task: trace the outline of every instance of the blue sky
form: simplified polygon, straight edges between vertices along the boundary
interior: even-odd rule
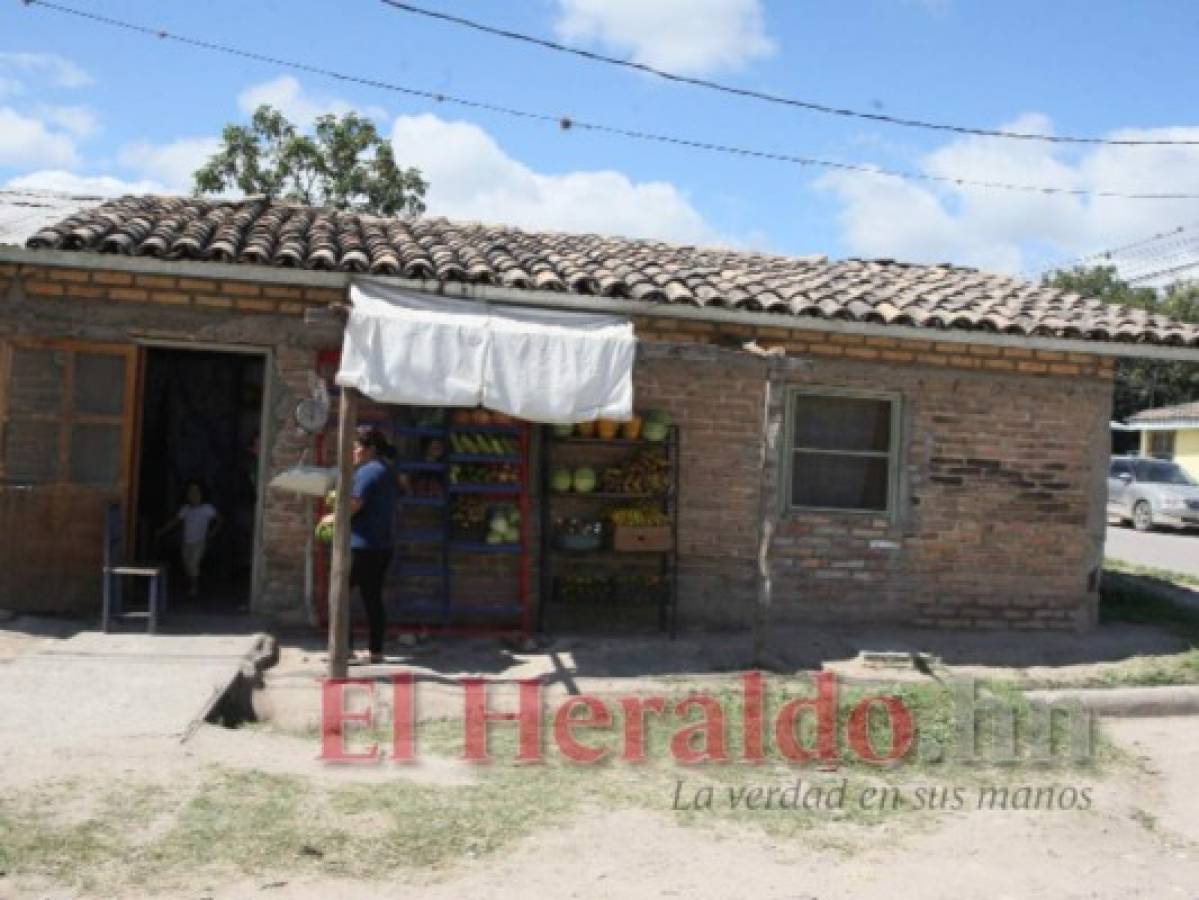
[[[431,181],[430,213],[558,230],[587,230],[708,243],[728,243],[778,252],[949,261],[1016,273],[1199,220],[1199,201],[1090,200],[944,188],[874,175],[837,174],[558,129],[235,59],[119,31],[8,0],[0,12],[0,184],[81,191],[187,190],[189,173],[205,158],[224,122],[243,119],[257,101],[273,102],[298,120],[352,108],[373,115],[402,158],[423,168]],[[832,104],[940,121],[1071,134],[1199,139],[1195,99],[1199,5],[1191,1],[864,0],[830,3],[771,0],[533,0],[517,3],[424,0],[429,6],[666,68]],[[966,178],[1057,185],[1094,190],[1199,192],[1199,148],[1068,148],[920,131],[763,105],[594,64],[396,12],[376,0],[259,0],[253,1],[65,0],[111,16],[351,73],[548,113],[766,150]]]

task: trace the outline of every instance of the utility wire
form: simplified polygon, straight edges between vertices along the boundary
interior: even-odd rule
[[[420,89],[368,77],[348,74],[319,66],[174,33],[78,9],[47,0],[22,0],[28,6],[36,6],[112,27],[215,52],[405,95],[528,120],[554,124],[564,130],[583,130],[637,140],[754,159],[768,160],[802,166],[927,182],[1036,194],[1138,200],[1199,200],[1199,193],[1128,193],[984,181],[888,169],[869,165],[847,163],[742,147],[580,120],[572,117],[535,112],[424,89]]]
[[[1192,261],[1164,269],[1136,274],[1126,279],[1128,284],[1135,285],[1163,277],[1179,275],[1193,269],[1199,268],[1199,260],[1190,260]]]
[[[834,106],[717,82],[707,79],[670,72],[647,64],[570,46],[532,35],[490,25],[468,18],[425,8],[397,0],[381,0],[384,4],[402,12],[433,19],[491,35],[536,46],[596,62],[634,70],[674,82],[750,99],[836,116],[863,119],[893,125],[970,135],[1067,144],[1126,146],[1199,146],[1199,140],[1149,139],[1118,139],[1078,136],[1059,136],[966,126],[907,118]]]
[[[1121,254],[1153,244],[1166,239],[1175,237],[1187,230],[1188,226],[1179,226],[1167,231],[1161,232],[1140,240],[1113,248],[1093,253],[1081,257],[1076,261],[1081,262],[1100,257],[1107,258],[1117,254]]]

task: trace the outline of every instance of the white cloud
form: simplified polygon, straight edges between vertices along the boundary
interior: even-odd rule
[[[816,185],[835,194],[843,204],[840,219],[845,243],[853,254],[932,262],[947,261],[1014,273],[1025,272],[1199,220],[1199,200],[1139,200],[1030,193],[900,180],[892,177],[837,172],[820,178]],[[1047,143],[978,137],[956,139],[921,159],[915,168],[929,175],[983,181],[1052,186],[1116,193],[1199,193],[1199,146],[1142,147],[1097,146],[1082,150]],[[1109,136],[1130,139],[1199,139],[1199,126],[1121,131]],[[1052,123],[1044,116],[1029,114],[1006,125],[1004,129],[1051,133]]]
[[[24,115],[8,107],[0,107],[0,165],[20,166],[28,164],[58,166],[69,166],[75,163],[77,156],[73,140],[68,136],[50,131],[42,120]]]
[[[696,74],[740,67],[751,61],[771,55],[776,46],[765,33],[761,0],[557,0],[560,13],[554,27],[561,39],[574,43],[595,43],[632,56],[633,61],[684,74]]]
[[[0,68],[34,76],[44,76],[52,86],[63,88],[79,88],[91,84],[93,80],[89,74],[74,62],[56,54],[24,52],[0,52]]]
[[[190,190],[193,173],[205,163],[209,157],[217,151],[220,144],[216,138],[204,137],[178,139],[164,144],[140,142],[124,146],[118,156],[120,163],[143,178],[157,181],[173,192],[185,192]]]
[[[318,116],[326,114],[343,115],[352,111],[376,119],[386,118],[386,111],[377,106],[357,107],[346,100],[328,95],[311,93],[305,90],[297,78],[285,75],[272,80],[252,85],[238,95],[238,106],[245,114],[251,114],[259,105],[267,104],[279,110],[292,122],[303,127],[309,126]]]
[[[429,213],[456,219],[498,222],[534,229],[593,232],[698,243],[719,243],[722,239],[674,185],[667,182],[634,182],[618,171],[604,170],[549,174],[538,173],[508,155],[486,131],[471,123],[446,121],[430,114],[397,118],[391,138],[399,163],[419,167],[430,186],[427,198]]]
[[[93,196],[118,196],[126,194],[159,193],[164,191],[164,185],[151,180],[128,181],[109,176],[84,176],[63,170],[40,170],[9,180],[4,187],[11,189],[48,191],[66,194]]]
[[[99,123],[95,114],[90,108],[83,106],[42,106],[37,109],[39,117],[79,138],[90,136],[99,130]]]

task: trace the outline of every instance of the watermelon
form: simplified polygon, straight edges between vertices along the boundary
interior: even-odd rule
[[[597,476],[595,470],[589,467],[584,466],[576,469],[573,475],[573,484],[574,490],[580,493],[589,493],[595,489],[597,482]]]

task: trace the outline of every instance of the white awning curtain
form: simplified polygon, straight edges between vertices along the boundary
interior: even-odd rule
[[[420,294],[369,281],[351,284],[352,307],[346,329],[337,384],[356,389],[377,402],[432,406],[481,406],[534,422],[569,423],[603,418],[627,421],[633,413],[632,368],[636,349],[631,322],[620,317],[540,309],[518,308]]]

